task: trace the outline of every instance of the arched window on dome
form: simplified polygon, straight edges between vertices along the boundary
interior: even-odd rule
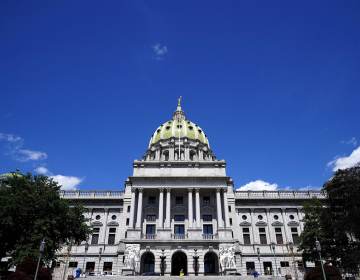
[[[163,151],[162,156],[162,160],[167,161],[169,160],[169,152],[170,151],[167,150]]]
[[[190,154],[189,156],[191,161],[195,161],[196,159],[196,151],[192,150],[191,149]]]

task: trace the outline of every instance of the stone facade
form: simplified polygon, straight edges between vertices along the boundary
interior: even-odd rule
[[[303,272],[301,256],[297,251],[298,238],[303,228],[302,204],[313,197],[323,198],[321,193],[312,191],[303,192],[299,191],[247,192],[235,191],[232,179],[226,175],[226,161],[217,160],[209,145],[205,134],[193,123],[187,120],[179,104],[171,120],[165,123],[154,133],[147,150],[142,160],[135,160],[133,164],[133,175],[126,180],[124,191],[62,191],[62,197],[71,201],[81,201],[87,209],[86,215],[93,230],[92,234],[85,243],[65,249],[58,253],[59,261],[55,271],[55,277],[60,280],[64,275],[71,274],[78,268],[92,274],[110,274],[115,275],[157,273],[163,272],[167,275],[178,275],[182,273],[190,275],[214,275],[236,273],[246,275],[255,270],[261,274],[272,274],[276,276],[291,274],[295,278],[301,279]]]

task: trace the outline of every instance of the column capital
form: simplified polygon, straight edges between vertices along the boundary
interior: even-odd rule
[[[191,192],[195,189],[193,188],[187,188],[188,190],[188,192]]]
[[[200,188],[194,188],[196,192],[199,192]]]
[[[137,188],[135,187],[131,187],[131,192],[134,193],[135,193]]]
[[[217,187],[216,190],[216,192],[219,192],[223,189],[221,187]]]
[[[159,190],[160,192],[164,192],[165,188],[166,187],[160,187]]]
[[[169,194],[171,192],[171,188],[170,187],[166,187],[166,190]]]
[[[138,190],[139,192],[143,192],[143,189],[145,188],[139,187]]]

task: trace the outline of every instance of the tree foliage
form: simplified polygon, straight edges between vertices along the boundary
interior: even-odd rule
[[[55,252],[64,244],[71,241],[76,243],[86,239],[89,232],[89,227],[85,224],[86,220],[82,214],[85,209],[80,205],[69,205],[68,201],[60,198],[59,194],[60,186],[50,178],[43,176],[23,175],[19,173],[14,173],[13,176],[9,176],[0,182],[0,257],[10,254],[14,264],[20,263],[27,257],[35,259],[39,256],[39,248],[41,240],[45,238],[46,244],[43,259],[49,261],[55,259]]]
[[[359,221],[360,213],[360,167],[355,167],[344,170],[338,170],[330,180],[324,184],[323,191],[326,195],[326,199],[322,201],[315,199],[308,202],[304,205],[305,218],[304,219],[305,226],[300,238],[300,244],[299,248],[302,252],[305,261],[319,261],[318,253],[314,250],[316,238],[321,242],[321,253],[324,259],[347,272],[356,272],[360,263],[360,234],[359,229],[360,225]]]

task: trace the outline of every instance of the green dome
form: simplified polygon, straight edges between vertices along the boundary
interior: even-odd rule
[[[172,138],[179,138],[179,133],[181,138],[187,138],[193,140],[197,140],[200,142],[209,146],[209,142],[203,130],[196,124],[185,118],[185,115],[181,108],[180,103],[181,98],[179,100],[177,110],[174,112],[173,119],[166,122],[159,126],[155,131],[152,136],[149,144],[152,145],[160,141],[160,140],[164,140]]]

